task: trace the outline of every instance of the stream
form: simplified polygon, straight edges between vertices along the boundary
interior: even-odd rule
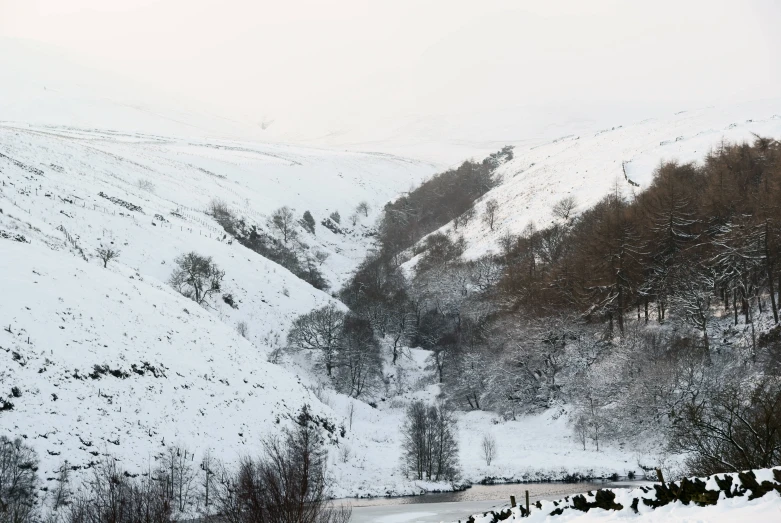
[[[582,483],[537,483],[486,485],[476,485],[466,490],[458,492],[436,493],[405,497],[387,498],[345,499],[339,501],[352,506],[352,514],[351,523],[431,523],[463,521],[473,514],[508,505],[512,494],[520,505],[524,502],[524,491],[529,489],[530,503],[543,499],[556,499],[569,495],[607,487],[635,487],[648,482],[584,482]]]

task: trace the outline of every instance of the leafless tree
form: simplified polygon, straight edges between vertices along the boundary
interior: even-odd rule
[[[218,509],[223,519],[228,523],[347,523],[351,516],[349,506],[334,507],[328,500],[328,490],[326,464],[327,454],[322,437],[306,406],[295,420],[293,428],[286,430],[283,437],[264,441],[264,455],[259,459],[249,458],[243,459],[237,472],[224,474],[218,493]]]
[[[776,378],[767,378],[755,384],[749,379],[733,379],[729,383],[712,384],[717,389],[714,393],[690,398],[678,414],[671,440],[672,449],[689,455],[687,460],[688,472],[694,475],[708,475],[723,472],[738,472],[743,470],[772,467],[781,461],[781,385]]]
[[[576,199],[572,196],[567,196],[556,203],[553,207],[552,211],[553,215],[565,221],[565,222],[569,220],[573,212],[577,206]]]
[[[471,207],[465,211],[460,215],[453,220],[453,225],[455,230],[457,231],[459,227],[466,226],[473,219],[475,215],[475,211],[474,207]]]
[[[316,250],[314,253],[315,260],[318,262],[318,265],[322,266],[323,263],[330,257],[329,253],[325,252],[321,250]]]
[[[67,507],[71,502],[71,498],[73,494],[71,490],[70,472],[71,470],[67,460],[61,464],[56,480],[57,482],[51,493],[51,506],[53,510],[57,511],[64,507]]]
[[[421,401],[417,401],[408,408],[405,423],[402,430],[403,438],[403,464],[409,476],[419,480],[427,479],[436,481],[456,479],[458,472],[458,450],[455,420],[451,412],[442,405],[436,406],[427,406]]]
[[[495,199],[491,199],[486,202],[485,207],[483,218],[484,223],[488,225],[491,231],[493,231],[496,217],[496,214],[498,210],[498,203]]]
[[[578,440],[582,445],[584,452],[586,449],[586,442],[588,438],[589,434],[589,429],[588,420],[587,416],[582,413],[576,415],[574,421],[572,425],[573,430]]]
[[[357,205],[356,210],[357,213],[361,213],[366,217],[368,217],[368,212],[370,211],[370,207],[367,201],[362,201]]]
[[[93,476],[84,483],[70,506],[68,515],[66,519],[67,523],[134,523],[138,522],[151,523],[171,523],[173,508],[169,485],[166,483],[164,474],[160,476],[155,472],[136,478],[120,469],[116,459],[104,456],[101,461],[93,466]]]
[[[284,243],[286,244],[297,236],[295,228],[295,223],[296,221],[292,210],[288,206],[283,206],[273,212],[267,223],[270,228],[277,231],[282,237]]]
[[[490,466],[493,460],[495,459],[497,451],[497,442],[495,437],[491,433],[487,433],[483,435],[481,443],[482,452],[484,460],[487,466]]]
[[[200,305],[205,304],[213,293],[218,293],[221,289],[221,285],[225,274],[210,257],[203,256],[193,252],[178,256],[175,261],[176,267],[169,279],[169,284],[184,296],[191,299]]]
[[[344,312],[338,310],[334,304],[330,304],[324,307],[298,317],[294,321],[287,339],[289,347],[302,350],[315,350],[321,352],[325,368],[329,377],[333,376],[333,371],[338,363],[338,354],[342,346],[342,329],[344,325],[345,316]]]
[[[111,246],[101,246],[96,249],[96,253],[98,257],[103,263],[105,269],[110,261],[115,259],[119,257],[121,253],[119,250]]]
[[[163,478],[169,492],[169,496],[173,503],[175,510],[181,513],[186,513],[194,502],[196,493],[196,482],[197,476],[193,466],[194,454],[185,447],[177,445],[169,446],[163,459],[158,477]]]
[[[204,453],[200,464],[201,478],[200,482],[201,492],[200,496],[203,502],[202,511],[207,518],[210,514],[212,505],[214,505],[214,493],[216,486],[216,463],[211,454],[211,451],[207,449]]]
[[[342,392],[355,398],[373,390],[379,382],[382,364],[379,345],[374,336],[373,330],[369,321],[348,313],[343,322],[341,349],[338,356],[337,388]]]
[[[38,459],[35,451],[20,439],[11,440],[5,436],[0,436],[0,521],[8,521],[14,523],[32,523],[36,521],[38,502],[37,496],[38,480],[36,474],[38,466]]]

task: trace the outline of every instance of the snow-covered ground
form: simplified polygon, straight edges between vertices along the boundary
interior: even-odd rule
[[[41,455],[41,475],[49,478],[66,459],[73,467],[85,467],[104,453],[116,455],[129,470],[146,470],[155,457],[175,443],[201,455],[207,449],[228,462],[259,449],[259,440],[306,403],[338,425],[339,416],[318,401],[294,373],[268,362],[269,353],[283,344],[292,318],[334,300],[274,263],[232,241],[204,211],[213,197],[225,201],[237,215],[265,229],[265,219],[277,206],[291,205],[298,215],[309,209],[318,222],[315,236],[299,231],[310,249],[320,249],[330,254],[322,269],[335,288],[369,249],[373,239],[365,234],[385,200],[431,172],[431,165],[385,155],[348,153],[258,144],[177,139],[117,132],[13,125],[0,125],[0,398],[14,405],[0,412],[2,436],[25,438]],[[178,255],[191,251],[210,256],[227,273],[220,292],[205,309],[175,293],[166,282]],[[346,234],[335,234],[320,226],[319,220],[337,209],[345,218],[362,199],[374,209]],[[94,250],[101,245],[117,248],[122,254],[104,269]],[[248,324],[247,340],[235,332],[238,322]],[[233,296],[235,308],[222,301],[225,293]]]
[[[718,475],[700,479],[706,490],[717,494],[718,502],[714,505],[700,506],[693,501],[687,503],[677,500],[655,508],[646,504],[645,500],[656,502],[656,490],[648,488],[618,489],[604,489],[609,493],[615,493],[613,503],[621,506],[613,509],[593,508],[585,512],[571,508],[571,497],[554,501],[541,501],[539,506],[532,505],[529,517],[523,517],[519,508],[513,509],[511,514],[503,519],[507,521],[552,522],[596,522],[619,521],[660,522],[692,522],[729,523],[738,521],[775,522],[781,520],[781,495],[778,491],[781,468],[753,470],[756,482],[763,486],[768,485],[771,490],[766,493],[755,492],[742,482],[736,473]],[[488,523],[496,520],[492,514],[476,514],[473,523]],[[583,493],[586,503],[595,502],[595,492]],[[721,480],[730,479],[728,490],[717,484],[716,476]],[[558,510],[560,514],[551,514]]]

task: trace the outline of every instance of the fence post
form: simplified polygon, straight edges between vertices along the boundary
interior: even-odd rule
[[[661,485],[665,485],[663,474],[660,468],[656,468],[655,470],[657,474],[658,480],[663,484]]]
[[[529,491],[527,490],[525,490],[525,496],[526,512],[528,518],[530,516],[529,497]]]

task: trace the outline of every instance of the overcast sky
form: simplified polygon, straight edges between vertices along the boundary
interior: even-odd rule
[[[461,120],[519,107],[558,108],[557,119],[580,107],[669,108],[776,97],[781,83],[781,2],[770,0],[541,1],[503,0],[275,0],[0,0],[0,36],[32,40],[54,47],[76,61],[119,74],[249,121],[276,120],[274,124],[311,132],[340,128],[382,126],[401,118],[455,117]]]

